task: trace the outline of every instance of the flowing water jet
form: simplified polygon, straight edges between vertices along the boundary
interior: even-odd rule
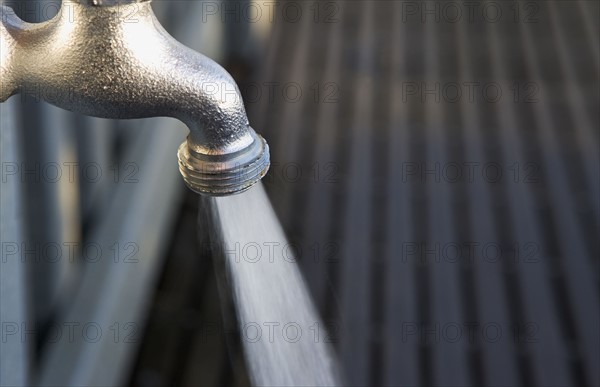
[[[340,385],[341,381],[333,351],[326,335],[325,328],[313,304],[293,254],[261,183],[244,193],[226,197],[201,197],[199,223],[200,240],[210,243],[216,263],[222,297],[231,297],[234,303],[246,360],[253,384],[259,386],[313,386]]]

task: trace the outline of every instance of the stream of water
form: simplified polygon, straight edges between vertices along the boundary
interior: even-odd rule
[[[317,386],[341,384],[336,361],[323,324],[315,309],[294,256],[294,249],[288,244],[261,182],[247,192],[232,196],[205,200],[203,205],[208,205],[212,214],[211,227],[217,230],[222,250],[228,286],[232,293],[240,326],[242,344],[253,384],[259,386]]]

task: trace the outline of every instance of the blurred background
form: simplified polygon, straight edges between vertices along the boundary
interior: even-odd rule
[[[164,27],[179,41],[218,61],[234,76],[243,94],[252,127],[270,143],[272,166],[263,183],[296,255],[298,263],[336,351],[347,385],[540,385],[600,386],[600,275],[599,2],[590,0],[500,1],[301,0],[153,1],[153,8]],[[226,321],[229,300],[220,299],[210,250],[198,243],[198,196],[185,188],[177,169],[176,150],[188,131],[182,123],[165,118],[125,121],[94,119],[63,111],[41,101],[52,95],[16,95],[1,105],[1,313],[2,329],[0,381],[5,385],[248,385],[250,381],[240,345],[245,338]],[[29,22],[47,20],[57,13],[59,1],[3,1]]]

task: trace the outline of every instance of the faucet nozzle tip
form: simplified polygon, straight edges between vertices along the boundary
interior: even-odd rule
[[[226,196],[241,193],[250,188],[266,175],[270,165],[269,147],[265,140],[259,135],[253,132],[254,141],[248,147],[232,154],[214,155],[199,154],[190,149],[187,140],[182,143],[178,150],[179,168],[187,186],[195,192],[203,195],[214,196]]]

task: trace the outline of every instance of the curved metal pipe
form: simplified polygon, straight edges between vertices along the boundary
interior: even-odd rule
[[[216,196],[234,194],[248,189],[265,175],[269,166],[269,146],[249,125],[240,92],[233,78],[214,61],[180,44],[163,29],[151,9],[150,1],[130,0],[64,0],[58,15],[45,23],[31,24],[20,20],[10,8],[3,6],[1,10],[2,22],[0,26],[0,103],[17,92],[29,92],[59,107],[95,117],[120,119],[165,116],[177,118],[189,126],[190,134],[178,151],[180,170],[187,185],[196,192]]]

